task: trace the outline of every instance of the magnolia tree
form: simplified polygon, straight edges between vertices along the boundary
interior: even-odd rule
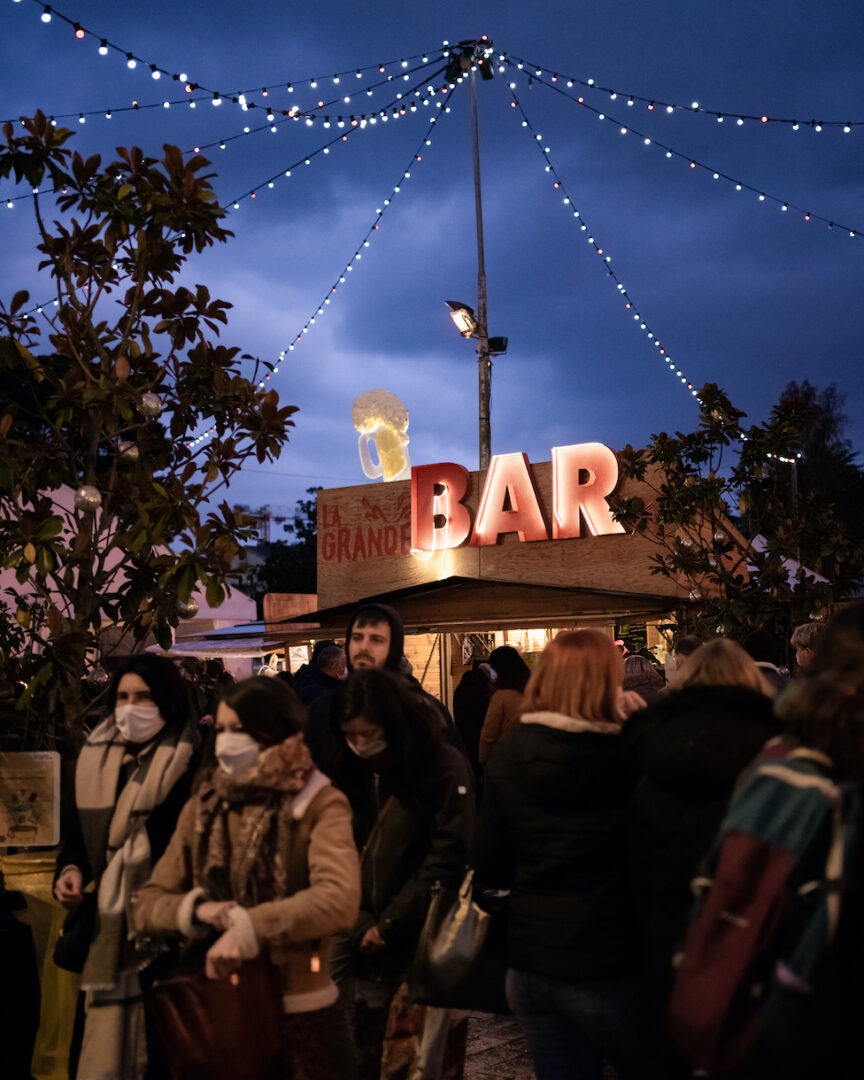
[[[100,627],[106,619],[138,643],[150,634],[167,646],[179,618],[192,612],[192,592],[200,586],[212,606],[222,602],[232,561],[250,530],[218,495],[247,460],[267,461],[280,455],[295,408],[281,405],[269,383],[269,366],[215,341],[230,304],[211,297],[206,287],[177,283],[187,257],[230,238],[201,156],[184,159],[177,147],[165,146],[162,159],[148,158],[139,148],[117,149],[118,158],[104,168],[98,155],[85,160],[65,147],[71,136],[37,113],[17,136],[7,123],[0,152],[0,175],[53,193],[32,198],[41,264],[52,280],[53,298],[35,308],[25,291],[0,308],[0,558],[10,583],[0,598],[0,663],[7,735],[15,728],[18,745],[37,748],[76,733],[89,695],[82,679],[91,663],[99,663]],[[52,201],[59,212],[49,218],[45,203]]]
[[[779,642],[787,641],[794,625],[811,620],[856,591],[864,572],[864,549],[861,532],[832,473],[845,468],[847,493],[864,491],[864,481],[845,443],[838,440],[833,448],[811,435],[819,410],[813,396],[791,383],[765,423],[751,426],[717,386],[709,383],[700,392],[700,421],[696,432],[655,435],[646,449],[627,448],[619,457],[622,475],[646,482],[653,493],[651,499],[619,499],[614,505],[615,516],[627,528],[652,538],[656,545],[653,571],[689,586],[690,604],[683,605],[676,618],[680,629],[708,636],[719,634],[742,640],[753,630],[766,630]],[[812,456],[805,451],[810,442],[815,443]]]

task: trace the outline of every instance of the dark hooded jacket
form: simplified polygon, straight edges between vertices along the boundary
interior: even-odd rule
[[[353,669],[351,663],[349,647],[352,633],[356,621],[362,611],[364,618],[364,623],[386,621],[390,628],[391,636],[389,653],[384,665],[385,669],[400,675],[400,663],[404,650],[404,627],[400,616],[396,610],[387,605],[379,603],[369,603],[363,605],[355,611],[350,620],[346,632],[345,647],[349,675]]]
[[[648,975],[659,994],[668,987],[671,959],[686,928],[693,897],[690,885],[717,832],[739,774],[779,730],[767,696],[745,687],[692,685],[670,692],[630,718],[623,728],[623,742],[637,780],[632,819],[633,877],[642,916]]]

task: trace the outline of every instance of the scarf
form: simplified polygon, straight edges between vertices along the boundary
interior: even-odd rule
[[[129,935],[131,896],[151,876],[151,855],[146,823],[153,810],[163,802],[189,767],[199,736],[191,722],[181,731],[164,729],[156,740],[134,756],[127,747],[111,715],[94,729],[81,751],[76,768],[76,801],[86,850],[97,888],[98,928],[85,963],[80,986],[87,991],[87,1016],[78,1075],[81,1080],[106,1080],[122,1076],[131,1080],[142,1075],[147,1061],[140,984],[136,973],[152,959],[153,952],[136,954]],[[117,791],[122,778],[126,778],[118,797]]]
[[[219,768],[200,793],[196,830],[197,842],[193,851],[193,877],[214,899],[232,899],[246,907],[296,891],[297,885],[289,880],[289,866],[291,862],[293,797],[305,788],[316,768],[301,733],[263,751],[255,768],[237,781]],[[240,815],[239,838],[232,845],[228,823],[229,813]]]

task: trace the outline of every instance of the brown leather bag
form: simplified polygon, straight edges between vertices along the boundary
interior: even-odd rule
[[[239,971],[227,977],[213,980],[206,978],[203,971],[173,976],[156,982],[147,994],[147,1009],[175,1080],[262,1080],[278,1058],[281,1048],[280,1021],[281,1010],[271,967],[263,956],[243,963]]]

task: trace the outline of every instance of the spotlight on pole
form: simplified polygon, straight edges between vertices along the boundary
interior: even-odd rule
[[[476,335],[477,329],[477,323],[474,310],[470,306],[458,301],[444,301],[450,310],[451,317],[458,330],[463,337],[471,337]]]

